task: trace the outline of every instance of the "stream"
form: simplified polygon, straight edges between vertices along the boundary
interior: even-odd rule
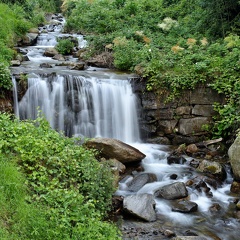
[[[11,68],[13,76],[14,90],[14,106],[16,116],[22,119],[35,119],[40,109],[54,129],[62,131],[68,136],[101,137],[115,138],[131,145],[143,152],[146,156],[141,163],[145,173],[152,173],[156,175],[157,181],[145,185],[135,193],[129,191],[127,183],[134,177],[130,176],[120,181],[116,196],[127,196],[133,194],[148,193],[153,195],[157,188],[176,182],[186,182],[200,175],[190,165],[191,157],[184,156],[187,161],[182,164],[168,164],[167,159],[171,152],[171,146],[164,145],[141,143],[138,122],[139,118],[138,114],[140,107],[136,98],[132,91],[130,79],[132,75],[124,73],[119,73],[106,69],[90,67],[83,71],[71,70],[66,66],[59,66],[59,60],[54,60],[50,57],[44,56],[45,49],[56,46],[57,37],[66,37],[70,35],[62,33],[64,19],[60,16],[58,25],[48,25],[40,29],[41,32],[35,46],[22,47],[21,51],[26,52],[29,60],[22,62],[20,66]],[[188,199],[198,204],[198,211],[191,213],[182,213],[172,211],[171,201],[155,197],[155,210],[157,214],[157,221],[150,223],[132,218],[119,217],[119,224],[124,234],[124,239],[170,239],[167,235],[161,234],[166,230],[170,230],[181,236],[196,235],[203,236],[207,239],[236,240],[240,239],[240,224],[238,219],[234,217],[235,198],[230,192],[232,177],[229,170],[227,170],[227,177],[223,184],[216,189],[209,185],[212,197],[207,196],[205,192],[199,192],[187,186]],[[18,87],[14,76],[22,72],[28,74],[28,90],[22,98],[18,99]],[[87,43],[81,35],[73,35],[78,41],[79,49],[85,47]],[[222,210],[212,213],[209,209],[216,203]],[[52,68],[39,68],[42,63],[49,63]],[[65,62],[77,62],[77,58],[69,57]],[[170,176],[176,175],[175,180]]]

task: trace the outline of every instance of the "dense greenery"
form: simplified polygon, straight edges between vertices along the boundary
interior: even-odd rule
[[[11,116],[4,114],[0,114],[0,185],[1,189],[0,200],[1,204],[0,217],[0,227],[1,239],[42,239],[60,239],[64,240],[71,239],[119,239],[117,228],[107,222],[102,221],[110,207],[112,195],[114,190],[112,182],[113,179],[110,168],[106,164],[97,162],[94,156],[94,152],[85,149],[81,146],[76,145],[76,139],[67,138],[51,129],[47,121],[42,118],[32,121],[21,122],[16,119],[11,120]],[[22,174],[17,169],[17,165]]]
[[[30,28],[35,27],[44,22],[44,15],[46,11],[55,12],[60,11],[61,0],[56,1],[52,0],[20,0],[16,1],[4,0],[0,0],[0,59],[1,64],[0,67],[0,96],[3,97],[4,90],[11,89],[12,85],[11,82],[10,73],[8,69],[10,62],[14,57],[17,53],[12,49],[16,45],[16,41],[26,34],[26,33]]]
[[[66,26],[67,30],[73,30],[83,33],[87,33],[90,53],[93,55],[105,50],[106,48],[111,49],[114,57],[114,64],[117,69],[134,71],[147,80],[147,89],[152,90],[158,88],[164,89],[171,92],[168,101],[179,95],[182,89],[193,89],[199,84],[207,85],[226,95],[226,104],[222,106],[216,106],[219,115],[213,130],[215,135],[226,136],[240,126],[239,112],[240,104],[238,99],[240,94],[239,84],[240,42],[239,33],[240,3],[236,0],[226,1],[206,0],[180,0],[176,1],[168,0],[155,0],[151,1],[143,0],[132,1],[128,0],[105,0],[99,1],[81,0],[77,1],[71,0],[66,0],[64,6],[65,13],[68,18]]]
[[[62,54],[65,55],[72,53],[74,47],[74,43],[69,39],[61,39],[59,40],[58,41],[58,42],[56,46],[57,51]]]

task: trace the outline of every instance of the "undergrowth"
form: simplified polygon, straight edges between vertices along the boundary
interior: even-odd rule
[[[26,121],[22,122],[6,114],[0,114],[0,185],[2,192],[0,200],[3,206],[0,211],[0,231],[6,239],[65,239],[119,239],[119,233],[116,226],[104,220],[111,206],[111,201],[112,195],[115,190],[113,186],[113,177],[110,169],[105,163],[100,163],[95,159],[93,151],[85,149],[81,146],[76,145],[76,139],[67,138],[51,129],[49,125],[45,119],[39,118],[33,121]]]

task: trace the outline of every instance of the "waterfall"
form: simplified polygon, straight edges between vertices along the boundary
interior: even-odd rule
[[[82,76],[64,75],[55,75],[51,77],[42,76],[35,74],[31,74],[28,79],[28,89],[25,95],[19,103],[19,113],[21,119],[35,119],[40,109],[50,123],[51,127],[59,131],[63,131],[68,136],[103,137],[115,138],[129,143],[139,141],[139,134],[137,112],[137,106],[135,96],[132,92],[131,85],[128,80],[104,79],[99,79],[95,77],[86,78]]]
[[[18,97],[18,93],[16,80],[14,76],[12,76],[13,92],[14,108],[14,113],[17,118],[19,118],[19,112]]]

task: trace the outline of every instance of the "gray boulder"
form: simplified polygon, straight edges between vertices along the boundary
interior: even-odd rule
[[[31,46],[33,45],[36,44],[38,36],[38,33],[27,33],[19,42],[20,44],[18,45]]]
[[[104,158],[109,159],[115,158],[116,159],[122,163],[127,163],[140,161],[147,156],[141,152],[137,149],[123,142],[116,139],[106,138],[94,138],[89,140],[85,143],[86,147],[95,149],[99,151],[99,155]]]
[[[163,186],[156,190],[154,195],[157,197],[167,199],[167,200],[171,200],[183,198],[188,196],[188,192],[184,183],[182,182],[176,182],[171,184]]]
[[[55,48],[49,47],[51,48],[47,48],[44,53],[43,55],[47,57],[53,57],[58,54],[58,52]]]
[[[226,173],[223,167],[220,163],[216,162],[208,161],[209,160],[205,160],[201,161],[197,169],[197,171],[210,174],[221,180],[224,180],[226,177]]]
[[[233,171],[234,179],[238,181],[240,181],[240,136],[238,136],[235,140],[233,144],[230,147],[228,151],[228,153],[230,161],[231,166]]]
[[[147,173],[143,173],[141,174],[140,174],[134,177],[132,181],[128,183],[128,187],[129,191],[131,191],[136,192],[142,188],[145,184],[157,181],[157,178],[155,174]]]
[[[172,211],[176,212],[187,213],[196,212],[198,208],[198,206],[195,202],[189,201],[181,201],[173,203],[172,207]]]
[[[131,195],[124,198],[123,203],[123,207],[124,211],[139,218],[149,222],[156,221],[156,213],[154,209],[155,205],[155,201],[154,200],[153,195],[149,194],[139,194],[135,195]]]

